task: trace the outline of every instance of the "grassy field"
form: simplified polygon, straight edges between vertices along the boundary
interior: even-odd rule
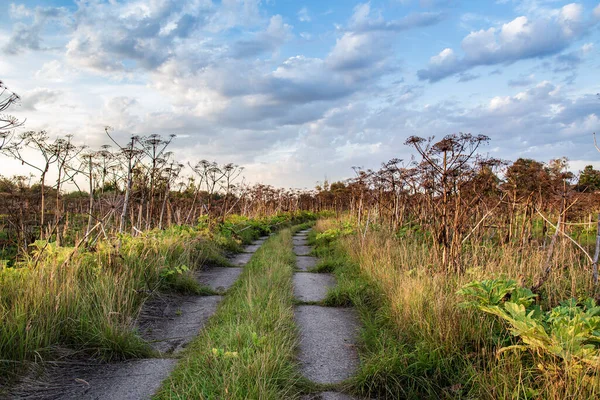
[[[291,229],[286,229],[266,242],[246,266],[237,283],[233,286],[213,317],[197,339],[190,344],[173,374],[164,384],[156,399],[290,399],[297,398],[302,381],[295,364],[295,350],[297,338],[293,309],[293,286],[292,277],[296,258],[292,251]]]
[[[589,268],[580,252],[566,240],[558,242],[553,254],[551,274],[528,304],[529,319],[508,318],[491,303],[479,308],[464,289],[467,284],[514,282],[514,288],[504,293],[495,289],[501,306],[517,301],[539,278],[547,256],[545,249],[534,245],[522,246],[489,244],[465,247],[462,261],[467,266],[463,274],[439,272],[439,252],[432,251],[429,244],[419,235],[394,235],[382,227],[374,226],[365,234],[346,220],[319,220],[308,239],[321,259],[314,272],[334,272],[338,282],[322,303],[329,306],[355,306],[363,326],[359,343],[360,369],[353,378],[333,388],[371,398],[443,399],[594,399],[600,397],[600,385],[597,343],[600,309],[586,299],[599,296],[591,280]],[[50,359],[64,347],[92,356],[98,356],[108,360],[152,356],[149,346],[135,334],[134,321],[145,299],[156,291],[212,294],[193,280],[191,271],[203,264],[227,265],[225,251],[235,251],[265,231],[263,225],[249,221],[231,221],[216,232],[202,227],[175,227],[162,231],[149,231],[137,237],[122,236],[118,242],[100,242],[95,249],[83,251],[42,243],[19,267],[0,270],[0,354],[5,372],[19,361],[40,357]],[[297,399],[304,393],[318,389],[300,376],[295,355],[298,336],[294,319],[292,234],[298,227],[284,229],[272,237],[256,252],[198,337],[185,349],[173,374],[164,383],[156,399]],[[549,332],[560,340],[553,348],[549,348],[541,331]],[[535,318],[547,311],[550,319],[538,326]],[[293,221],[277,222],[282,228]],[[570,306],[563,301],[573,298]]]
[[[353,234],[331,238],[331,230],[342,231],[340,222],[330,220],[317,222],[317,232],[330,232],[310,239],[317,244],[317,253],[324,257],[317,269],[334,271],[338,278],[338,288],[329,295],[327,302],[332,305],[354,304],[359,311],[364,325],[360,350],[361,371],[352,383],[352,390],[357,393],[384,398],[453,398],[507,399],[514,398],[547,399],[594,399],[600,395],[598,368],[584,363],[575,364],[539,351],[497,351],[502,347],[524,343],[510,334],[506,323],[477,309],[461,306],[466,299],[456,292],[468,282],[502,276],[519,278],[530,285],[538,275],[545,253],[538,248],[472,248],[467,254],[470,267],[464,275],[434,273],[430,267],[436,261],[426,245],[417,240],[405,239],[399,240],[385,231],[374,231],[364,236]],[[538,305],[546,311],[562,300],[594,294],[589,272],[584,268],[579,254],[565,243],[556,250],[556,264],[566,266],[553,272],[540,293]]]
[[[110,360],[151,356],[151,349],[135,332],[135,321],[143,302],[155,292],[173,292],[203,294],[213,294],[206,288],[200,287],[193,277],[193,271],[203,265],[230,265],[225,256],[227,252],[239,251],[241,246],[268,232],[271,226],[282,227],[295,219],[287,216],[261,220],[234,219],[227,221],[219,227],[211,229],[201,225],[193,227],[175,226],[165,230],[152,230],[136,236],[124,235],[114,240],[100,241],[91,249],[57,246],[53,243],[39,242],[30,254],[18,261],[13,268],[0,268],[0,367],[3,378],[13,376],[8,372],[18,372],[22,361],[41,359],[50,360],[67,351]]]

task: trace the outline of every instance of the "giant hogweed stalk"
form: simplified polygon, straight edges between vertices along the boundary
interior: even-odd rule
[[[575,299],[565,300],[549,311],[543,311],[539,305],[533,304],[537,295],[527,288],[520,287],[515,280],[499,278],[468,283],[458,293],[466,298],[463,306],[471,306],[498,317],[506,323],[511,334],[519,338],[522,343],[501,348],[499,353],[511,350],[527,350],[542,358],[538,366],[542,371],[556,372],[580,372],[585,369],[600,368],[600,308],[593,299],[589,298],[579,302]],[[557,363],[557,359],[562,360],[563,364]]]

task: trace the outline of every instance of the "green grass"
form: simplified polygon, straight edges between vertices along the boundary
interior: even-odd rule
[[[315,253],[322,258],[314,270],[318,272],[333,272],[337,279],[337,285],[329,291],[322,305],[334,307],[355,307],[360,316],[361,328],[358,349],[361,362],[359,370],[356,375],[340,385],[338,389],[370,398],[389,399],[419,399],[458,398],[457,393],[452,392],[452,384],[463,377],[464,366],[459,359],[448,357],[436,348],[431,348],[417,338],[406,337],[398,329],[392,317],[391,304],[377,283],[361,272],[359,264],[351,259],[343,246],[336,241],[315,241],[316,232],[309,234],[309,243],[316,245]]]
[[[298,399],[299,386],[302,381],[295,363],[295,351],[297,336],[293,311],[293,285],[292,278],[295,258],[291,248],[291,230],[287,229],[270,238],[255,254],[245,268],[237,283],[232,287],[214,315],[198,337],[190,344],[172,375],[163,385],[156,398],[162,399]]]
[[[347,391],[372,398],[407,399],[531,399],[598,398],[600,378],[597,370],[584,370],[571,376],[563,375],[561,361],[530,352],[496,352],[500,348],[519,343],[498,320],[476,310],[459,306],[466,299],[455,292],[467,282],[491,277],[524,275],[525,283],[533,281],[545,256],[543,249],[534,248],[514,249],[510,246],[476,247],[467,249],[466,256],[471,267],[462,275],[435,273],[436,260],[429,245],[418,238],[395,239],[389,232],[371,232],[366,237],[350,235],[332,241],[325,236],[316,241],[315,253],[323,257],[315,270],[333,271],[338,280],[338,286],[330,291],[325,301],[327,305],[357,307],[362,323],[361,340],[358,348],[361,361],[360,371],[347,384]],[[579,265],[580,256],[566,243],[562,243],[556,250],[556,264],[567,267],[554,270],[540,295],[539,304],[546,308],[570,296],[593,293],[588,272]],[[318,221],[317,230],[324,232],[341,224],[334,221]],[[541,361],[557,368],[540,370]],[[315,242],[315,233],[310,235],[310,241]]]
[[[170,292],[199,295],[213,295],[217,292],[196,283],[194,271],[204,265],[217,266],[231,266],[225,253],[239,248],[239,238],[224,233],[217,229],[209,230],[205,227],[174,226],[162,231],[156,229],[134,237],[124,234],[113,240],[104,240],[97,243],[94,249],[87,250],[41,243],[12,268],[0,267],[0,382],[13,377],[22,361],[38,359],[53,360],[66,348],[78,353],[107,360],[147,357],[153,354],[149,345],[138,336],[133,323],[147,297],[158,292]],[[272,218],[242,221],[237,226],[251,226],[245,231],[249,238],[260,236],[265,227],[272,223]],[[282,226],[290,221],[290,216],[279,217]]]

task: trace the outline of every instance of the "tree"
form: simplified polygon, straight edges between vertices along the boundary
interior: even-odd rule
[[[526,198],[530,196],[541,196],[547,193],[549,186],[550,177],[543,163],[530,159],[520,158],[507,168],[506,175],[506,181],[513,195],[519,198]]]
[[[534,207],[537,203],[538,208],[543,208],[543,203],[547,203],[551,197],[552,181],[548,168],[545,167],[543,163],[530,159],[520,158],[507,168],[505,176],[506,183],[502,186],[511,201],[510,211],[507,214],[507,223],[508,227],[505,239],[506,242],[520,237],[521,242],[525,241],[532,229],[532,216],[534,212]],[[519,205],[523,205],[523,218],[518,218],[520,209]]]
[[[595,169],[592,165],[587,165],[580,173],[576,189],[581,192],[594,192],[600,190],[600,171]]]

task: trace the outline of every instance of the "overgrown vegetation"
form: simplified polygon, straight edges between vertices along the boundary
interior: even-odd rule
[[[291,231],[286,229],[266,242],[246,266],[243,273],[198,338],[188,346],[182,359],[157,396],[158,399],[288,399],[297,398],[298,391],[297,386],[301,379],[297,371],[295,363],[296,327],[294,323],[292,278],[295,262],[291,244]]]
[[[156,291],[172,291],[200,294],[210,294],[196,282],[192,273],[203,265],[229,265],[224,252],[238,250],[241,245],[292,222],[312,218],[310,214],[283,214],[255,221],[233,216],[211,230],[204,223],[194,227],[174,226],[166,230],[153,230],[142,233],[135,237],[124,233],[114,240],[101,240],[91,249],[58,246],[55,242],[37,241],[33,250],[13,266],[0,268],[0,359],[5,370],[14,368],[14,361],[31,360],[35,358],[50,358],[63,347],[108,359],[148,356],[151,348],[135,334],[135,320],[143,302]]]
[[[464,286],[458,293],[469,299],[464,304],[498,317],[507,324],[511,333],[519,339],[519,343],[498,349],[498,353],[514,350],[519,351],[528,351],[538,362],[537,367],[542,371],[559,379],[563,376],[581,378],[581,383],[588,387],[596,383],[594,375],[600,364],[600,309],[594,299],[586,298],[579,302],[575,299],[561,301],[559,305],[545,312],[534,301],[537,296],[528,289],[519,287],[516,281],[503,279],[492,279],[472,282]]]
[[[364,326],[361,347],[361,369],[351,387],[357,393],[382,398],[529,398],[533,399],[596,398],[600,392],[598,362],[593,359],[598,353],[596,308],[591,301],[559,303],[570,298],[596,292],[589,273],[581,266],[583,262],[578,250],[569,241],[558,244],[554,254],[556,264],[568,267],[555,270],[548,278],[537,296],[522,284],[535,280],[546,257],[546,249],[481,246],[464,253],[463,258],[471,267],[462,274],[435,273],[435,263],[440,255],[418,237],[394,237],[386,228],[377,228],[364,235],[360,229],[350,230],[347,223],[329,220],[317,222],[317,253],[326,257],[316,269],[334,269],[340,286],[329,294],[327,302],[332,305],[354,305],[359,309]],[[515,302],[531,308],[524,314],[520,309],[516,318],[505,307],[508,293]],[[501,318],[483,313],[476,307],[464,307],[466,300],[474,301],[480,309],[495,303]],[[541,319],[534,324],[526,317],[533,308],[551,311],[540,314]],[[521,283],[515,280],[484,281],[497,276],[520,276]],[[519,317],[528,325],[519,325]],[[583,361],[582,357],[588,358],[592,363]],[[541,337],[542,348],[537,346]]]
[[[406,142],[418,155],[408,162],[393,158],[376,171],[355,168],[356,176],[343,182],[324,182],[313,191],[285,190],[259,184],[248,186],[241,179],[242,167],[203,160],[189,164],[190,176],[168,150],[174,136],[131,136],[122,142],[106,127],[107,145],[95,150],[75,145],[73,136],[52,138],[47,132],[15,132],[22,122],[10,116],[0,116],[0,153],[21,162],[38,175],[0,178],[0,359],[3,366],[38,357],[50,357],[64,347],[110,359],[145,356],[151,351],[132,329],[142,302],[156,290],[208,294],[191,276],[202,263],[225,264],[224,252],[239,251],[241,244],[287,225],[323,216],[311,238],[323,260],[314,270],[335,272],[339,283],[324,302],[329,305],[358,307],[364,324],[361,348],[362,367],[347,389],[362,395],[396,398],[467,398],[590,399],[600,397],[600,317],[598,279],[600,248],[600,172],[588,165],[576,180],[564,158],[543,162],[521,158],[513,162],[482,156],[480,150],[490,139],[484,135],[452,134],[441,139],[410,137]],[[282,398],[296,396],[299,379],[292,365],[294,340],[291,280],[293,258],[288,230],[258,253],[207,329],[188,351],[185,359],[161,392],[159,397],[236,398]],[[0,82],[0,112],[8,109],[20,99]]]
[[[578,179],[569,171],[567,159],[552,160],[546,164],[531,159],[518,159],[515,163],[483,157],[477,152],[489,139],[482,135],[453,134],[439,140],[411,137],[406,143],[417,151],[418,157],[406,163],[396,159],[383,164],[380,170],[355,169],[356,177],[345,182],[323,186],[317,195],[322,206],[336,211],[337,221],[320,222],[317,243],[332,243],[339,253],[348,255],[349,263],[329,259],[316,268],[351,275],[350,284],[331,293],[328,300],[333,304],[362,304],[374,290],[382,296],[363,317],[368,333],[363,350],[364,365],[354,389],[362,393],[415,398],[597,398],[600,392],[596,303],[599,297],[597,264],[600,251],[600,227],[597,223],[598,195],[595,184],[597,171],[587,166]],[[500,296],[499,303],[491,305],[483,303],[467,308],[461,306],[477,287],[481,289],[498,280],[510,283],[511,291]],[[528,298],[528,304],[516,304],[510,300],[511,296]],[[395,350],[377,354],[380,342]],[[381,333],[369,329],[375,323]],[[377,362],[378,358],[388,360],[386,364]]]

